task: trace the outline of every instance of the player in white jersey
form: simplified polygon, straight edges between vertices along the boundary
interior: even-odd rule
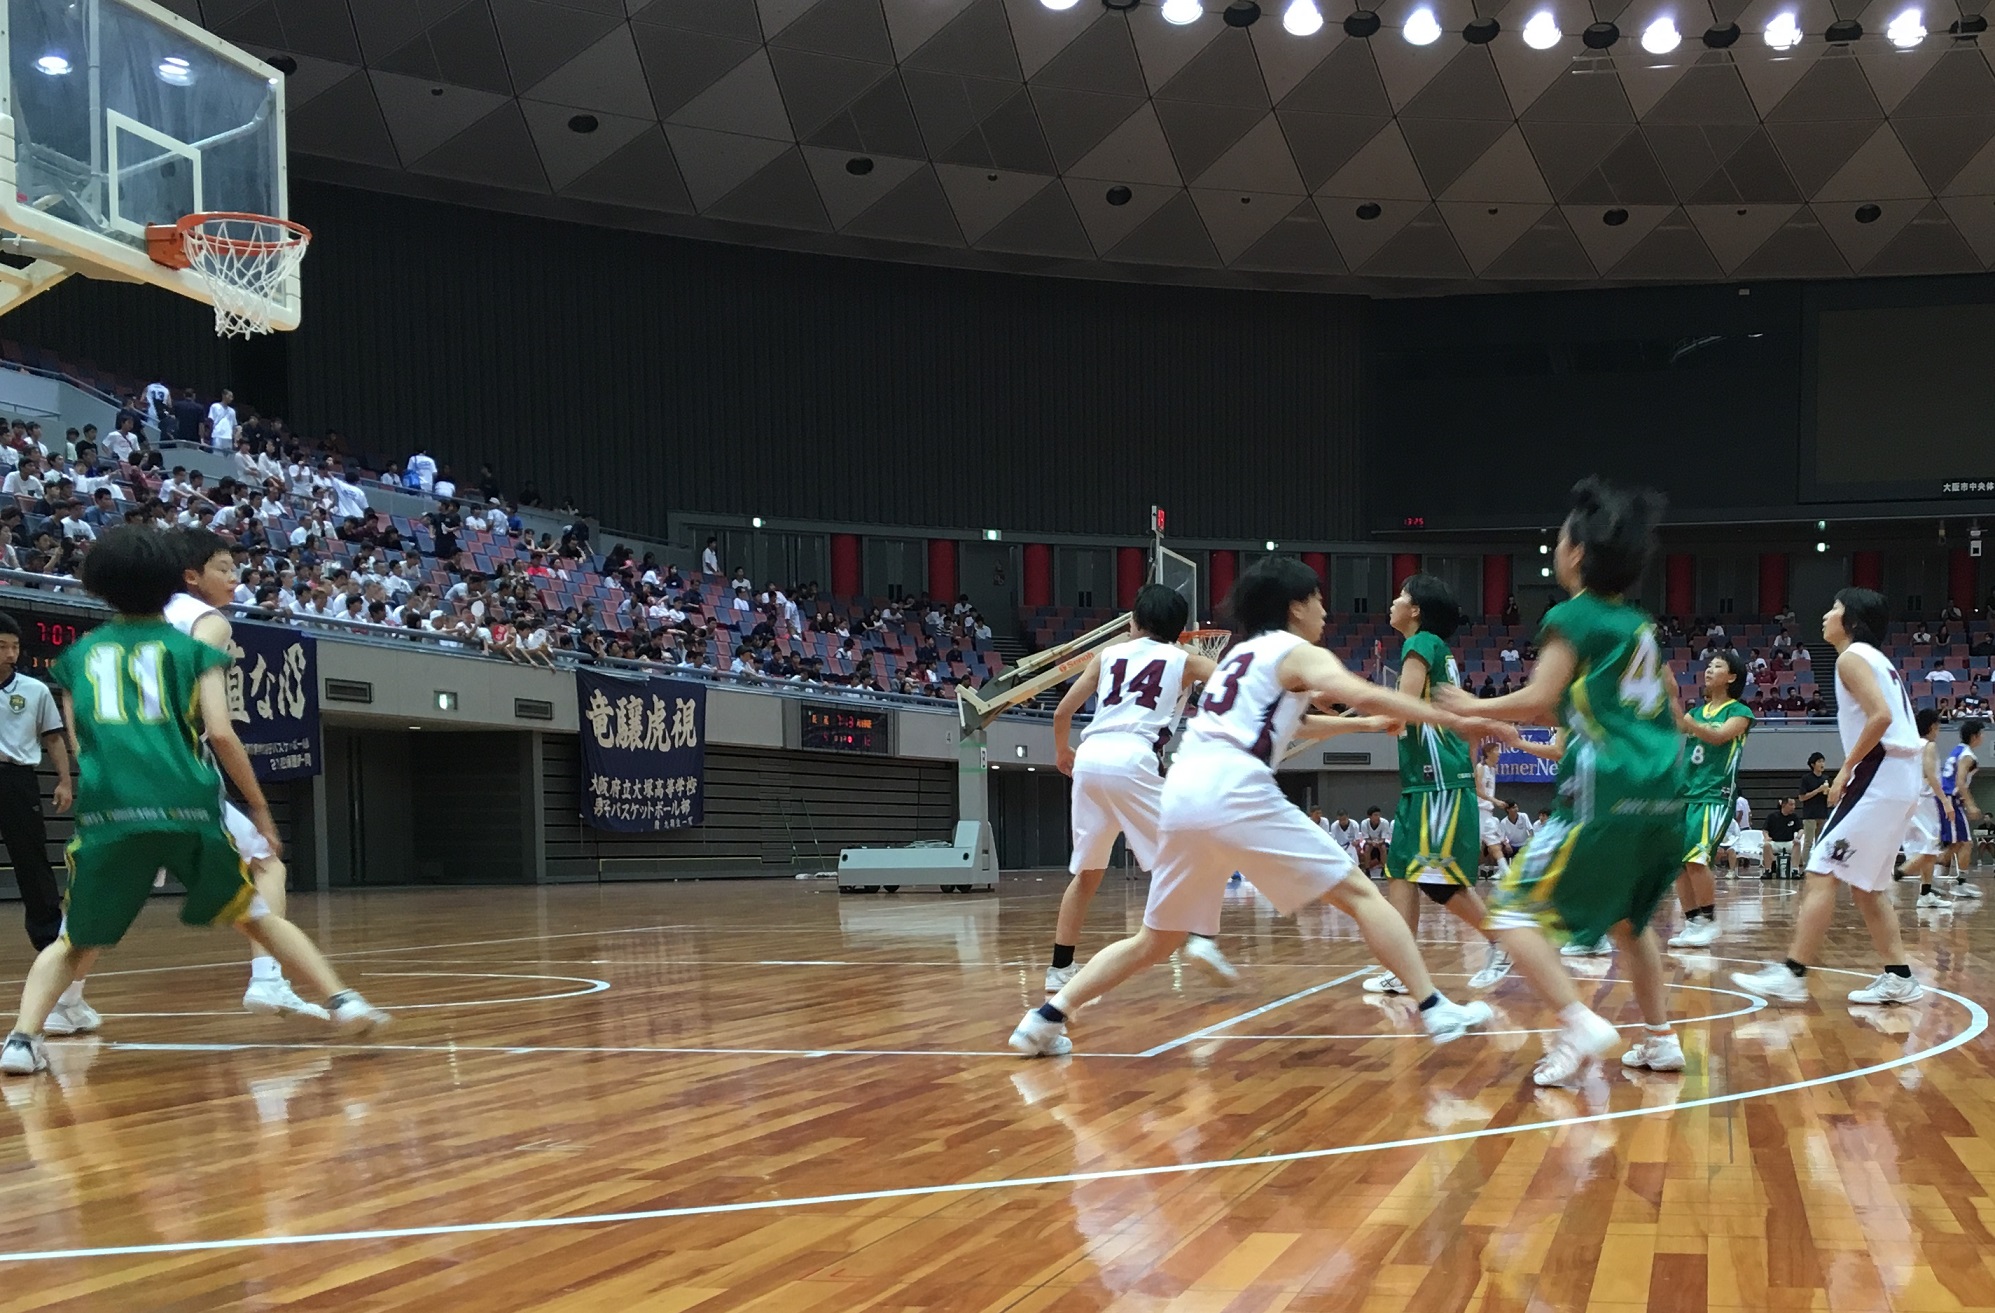
[[[1484,864],[1499,875],[1506,865],[1503,836],[1498,821],[1498,809],[1506,804],[1495,796],[1498,763],[1502,745],[1495,741],[1481,745],[1480,758],[1474,769],[1474,782],[1479,816],[1481,852]]]
[[[1937,740],[1940,721],[1936,709],[1928,708],[1916,712],[1915,726],[1925,745],[1921,754],[1921,785],[1911,823],[1904,845],[1904,874],[1920,880],[1920,892],[1915,904],[1917,910],[1949,910],[1953,900],[1933,891],[1933,871],[1947,850],[1940,840],[1944,791],[1939,774]]]
[[[1907,1003],[1922,997],[1923,989],[1911,976],[1891,895],[1896,856],[1910,826],[1920,790],[1922,741],[1901,675],[1874,645],[1888,624],[1886,599],[1872,590],[1851,587],[1841,590],[1823,620],[1824,638],[1839,651],[1835,667],[1839,733],[1846,758],[1829,791],[1832,812],[1809,856],[1803,893],[1786,961],[1749,973],[1733,973],[1733,980],[1751,992],[1789,1003],[1807,1001],[1806,968],[1817,961],[1834,914],[1837,881],[1850,885],[1885,969],[1870,985],[1848,994],[1858,1004]]]
[[[1093,657],[1056,708],[1054,724],[1057,768],[1072,778],[1070,882],[1062,898],[1045,990],[1053,995],[1078,973],[1073,956],[1088,908],[1102,880],[1119,833],[1142,868],[1154,873],[1158,816],[1163,784],[1163,755],[1190,691],[1212,675],[1214,661],[1176,645],[1190,617],[1186,598],[1167,586],[1149,583],[1139,591],[1130,619],[1130,640],[1110,646]],[[1239,975],[1210,937],[1194,936],[1185,943],[1184,955],[1222,983],[1236,983]],[[1096,711],[1077,748],[1071,746],[1072,720],[1090,698],[1097,698]]]
[[[1319,645],[1325,614],[1316,573],[1292,558],[1268,557],[1240,576],[1227,604],[1242,638],[1222,659],[1186,729],[1163,790],[1158,859],[1140,932],[1097,953],[1053,999],[1026,1014],[1010,1037],[1011,1048],[1027,1056],[1057,1056],[1073,1050],[1064,1028],[1071,1013],[1146,967],[1166,960],[1191,933],[1216,934],[1225,886],[1235,869],[1245,873],[1283,916],[1321,899],[1352,916],[1373,953],[1418,998],[1424,1025],[1437,1043],[1452,1040],[1492,1016],[1487,1004],[1453,1004],[1436,992],[1411,930],[1341,849],[1282,794],[1273,771],[1291,740],[1351,728],[1384,728],[1401,719],[1441,725],[1467,735],[1505,736],[1504,727],[1444,710],[1358,678]],[[1391,717],[1375,724],[1308,712],[1340,703]]]
[[[177,531],[186,549],[183,577],[186,589],[167,602],[164,619],[191,637],[221,651],[231,651],[232,626],[219,607],[232,601],[236,577],[231,544],[208,530],[192,529]],[[243,859],[247,862],[258,891],[275,916],[285,916],[287,868],[243,811],[224,798],[223,823]],[[327,1019],[326,1009],[301,999],[285,979],[278,961],[258,948],[252,958],[252,974],[242,1002],[247,1011],[268,1015],[291,1014]]]
[[[1360,826],[1350,818],[1347,811],[1340,809],[1335,820],[1326,827],[1326,831],[1332,839],[1351,859],[1354,865],[1357,863],[1360,839]]]
[[[1950,845],[1948,857],[1957,878],[1952,892],[1955,898],[1970,899],[1981,898],[1981,891],[1965,878],[1973,863],[1973,824],[1980,818],[1981,812],[1972,795],[1972,781],[1979,766],[1975,750],[1984,728],[1984,721],[1971,717],[1959,725],[1959,742],[1946,757],[1939,770],[1945,814],[1940,836],[1941,842]]]

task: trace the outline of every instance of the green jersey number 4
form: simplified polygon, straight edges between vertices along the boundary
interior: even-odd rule
[[[1653,626],[1644,625],[1638,634],[1635,649],[1626,666],[1618,687],[1620,702],[1633,709],[1641,719],[1650,719],[1660,714],[1668,705],[1669,693],[1665,679],[1663,662],[1654,635]]]

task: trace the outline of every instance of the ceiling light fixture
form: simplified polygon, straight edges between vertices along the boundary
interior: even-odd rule
[[[1715,26],[1707,30],[1702,39],[1705,46],[1711,49],[1725,49],[1736,43],[1741,34],[1741,30],[1735,22],[1721,27]]]
[[[1681,44],[1681,35],[1671,19],[1666,16],[1655,19],[1644,29],[1641,39],[1642,48],[1649,53],[1659,55],[1668,54]]]
[[[174,86],[188,86],[194,82],[194,73],[188,60],[178,56],[168,56],[160,61],[156,68],[156,74],[160,80]]]
[[[1061,11],[1071,9],[1077,4],[1079,0],[1041,0],[1042,5],[1050,10]]]
[[[1406,20],[1401,33],[1407,42],[1419,46],[1424,46],[1434,43],[1442,35],[1442,29],[1432,9],[1423,5],[1412,12]]]
[[[1892,19],[1886,30],[1887,39],[1898,48],[1907,49],[1917,45],[1927,36],[1927,28],[1923,25],[1921,9],[1909,7]]]
[[[1325,21],[1315,0],[1291,0],[1284,13],[1283,26],[1289,34],[1302,37],[1314,35],[1322,29]]]
[[[1770,20],[1763,33],[1765,43],[1773,49],[1783,51],[1793,49],[1802,41],[1802,35],[1796,16],[1793,12],[1782,12]]]
[[[1348,36],[1359,39],[1369,38],[1377,33],[1381,27],[1381,20],[1375,11],[1361,9],[1355,11],[1344,20],[1343,27]]]
[[[1500,24],[1494,18],[1481,18],[1470,22],[1463,30],[1462,34],[1465,41],[1473,45],[1486,45],[1495,40],[1500,33]]]
[[[1831,24],[1825,33],[1825,40],[1831,44],[1847,44],[1860,39],[1863,34],[1863,29],[1860,23],[1854,20],[1841,20]]]
[[[1611,22],[1595,22],[1582,31],[1582,43],[1590,50],[1607,50],[1619,40],[1620,34],[1618,26]]]
[[[34,65],[37,70],[48,76],[62,76],[68,74],[72,67],[69,60],[59,53],[49,53],[35,60]]]
[[[1562,34],[1555,17],[1550,11],[1541,10],[1529,19],[1522,30],[1522,39],[1531,49],[1542,50],[1551,49],[1561,40]]]
[[[1203,10],[1199,0],[1164,0],[1161,10],[1162,18],[1175,25],[1185,25],[1194,22],[1202,16]]]
[[[1256,0],[1234,0],[1223,13],[1223,21],[1229,26],[1237,28],[1246,28],[1258,21],[1261,16],[1261,9]]]
[[[1868,224],[1876,222],[1881,216],[1882,212],[1881,207],[1873,203],[1866,203],[1856,208],[1853,216],[1859,224]]]

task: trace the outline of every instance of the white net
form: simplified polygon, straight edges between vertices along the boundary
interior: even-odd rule
[[[205,282],[213,301],[218,336],[247,337],[272,331],[271,318],[282,302],[288,279],[296,272],[309,246],[310,231],[285,220],[251,215],[206,215],[182,229],[181,244],[191,270]]]
[[[1219,629],[1201,629],[1188,631],[1181,636],[1179,645],[1187,648],[1210,659],[1217,660],[1233,640],[1232,631]]]

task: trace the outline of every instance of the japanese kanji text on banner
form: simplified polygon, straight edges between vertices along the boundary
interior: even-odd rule
[[[288,628],[236,621],[232,626],[235,663],[227,669],[230,715],[259,781],[275,781],[318,776],[323,768],[315,639]]]
[[[654,832],[697,826],[703,822],[703,803],[705,686],[694,682],[659,679],[630,680],[577,671],[582,768],[580,796],[582,820],[593,828],[629,832]]]

